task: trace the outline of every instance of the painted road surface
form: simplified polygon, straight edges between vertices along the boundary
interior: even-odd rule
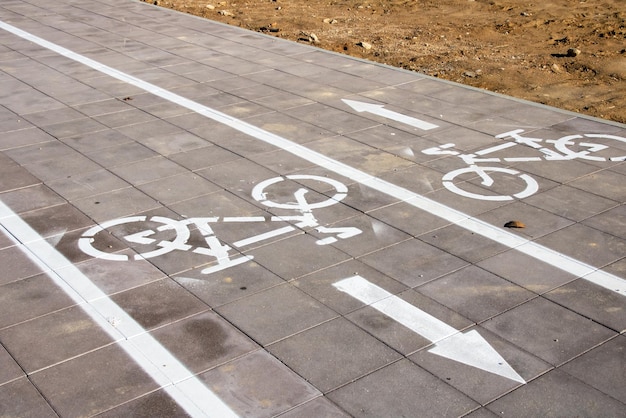
[[[0,255],[0,416],[373,416],[626,416],[626,206],[626,127],[508,98],[203,20],[130,0],[85,1],[4,0],[0,5]]]

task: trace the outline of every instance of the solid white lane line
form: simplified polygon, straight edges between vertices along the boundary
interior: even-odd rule
[[[213,109],[163,89],[157,86],[83,56],[10,25],[0,21],[0,28],[113,77],[151,93],[260,140],[289,152],[328,170],[370,187],[380,192],[398,199],[482,236],[521,251],[539,260],[626,297],[626,280],[583,262],[562,254],[485,222],[475,219],[464,213],[366,173],[272,133]]]
[[[0,200],[0,229],[9,238],[79,306],[152,378],[161,387],[189,414],[194,417],[236,417],[237,415],[212,392],[190,371],[138,323],[104,293],[86,276],[64,256],[53,247]]]

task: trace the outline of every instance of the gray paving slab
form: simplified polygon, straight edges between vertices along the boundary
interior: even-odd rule
[[[626,161],[606,159],[626,155],[626,126],[529,103],[182,14],[135,0],[85,1],[4,0],[0,8],[0,118],[0,338],[0,415],[33,416],[257,416],[622,416],[626,406],[623,366],[626,324],[626,233],[624,216]],[[6,23],[59,46],[17,36]],[[504,228],[512,220],[524,222],[524,229]]]

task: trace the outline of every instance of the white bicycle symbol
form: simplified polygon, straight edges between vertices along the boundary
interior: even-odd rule
[[[483,200],[502,201],[525,198],[537,192],[539,188],[537,181],[530,176],[510,168],[477,165],[477,163],[494,163],[505,162],[510,163],[540,161],[560,161],[578,159],[594,161],[626,161],[626,155],[613,157],[604,155],[603,151],[608,150],[609,146],[599,142],[618,141],[626,144],[626,138],[607,134],[589,134],[565,136],[555,140],[546,140],[539,138],[522,137],[523,128],[496,135],[498,139],[512,138],[514,142],[506,142],[469,154],[464,154],[452,148],[456,145],[451,143],[422,150],[425,155],[450,155],[457,156],[469,166],[446,173],[442,178],[443,184],[448,190],[465,197]],[[477,193],[462,189],[460,185],[467,184],[466,180],[472,177],[465,176],[465,180],[460,177],[467,174],[477,176],[482,180],[481,184],[486,187],[493,187],[495,182],[490,174],[498,173],[514,177],[518,184],[524,184],[522,191],[511,194],[499,194],[485,190],[485,194]],[[524,145],[540,152],[543,156],[531,157],[482,158],[489,154],[501,151],[517,145]],[[540,143],[545,142],[553,145],[555,149],[547,148]]]
[[[81,250],[92,257],[115,261],[131,261],[129,255],[112,253],[99,248],[97,238],[103,232],[118,227],[123,230],[122,236],[124,240],[140,249],[132,258],[138,260],[154,258],[176,250],[187,251],[215,258],[217,264],[202,270],[202,274],[208,274],[241,264],[253,259],[253,257],[234,250],[233,246],[238,249],[303,228],[315,228],[319,233],[332,235],[315,241],[317,245],[327,245],[335,242],[339,239],[346,239],[361,234],[361,230],[354,227],[322,227],[311,211],[339,203],[347,194],[347,187],[336,180],[314,175],[287,175],[266,180],[256,185],[252,191],[252,196],[255,200],[268,207],[292,210],[299,212],[295,215],[282,216],[226,217],[197,217],[178,220],[160,216],[134,216],[114,219],[95,226],[86,231],[78,240],[78,245]],[[232,247],[221,242],[214,233],[211,224],[222,223],[248,223],[250,222],[279,222],[292,224],[234,242]],[[298,182],[320,182],[332,186],[333,192],[331,197],[313,202],[307,201],[306,196],[309,191]],[[269,199],[268,195],[280,199],[280,192],[268,190],[275,185],[279,185],[287,180],[293,181],[299,187],[295,192],[282,197],[279,202]],[[193,226],[202,235],[204,243],[195,246],[190,243]]]

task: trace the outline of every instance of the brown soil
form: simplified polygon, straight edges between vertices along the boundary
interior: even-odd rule
[[[356,56],[524,99],[619,122],[626,123],[626,4],[623,0],[300,0],[146,0],[151,3],[298,42],[311,43],[321,48]]]

